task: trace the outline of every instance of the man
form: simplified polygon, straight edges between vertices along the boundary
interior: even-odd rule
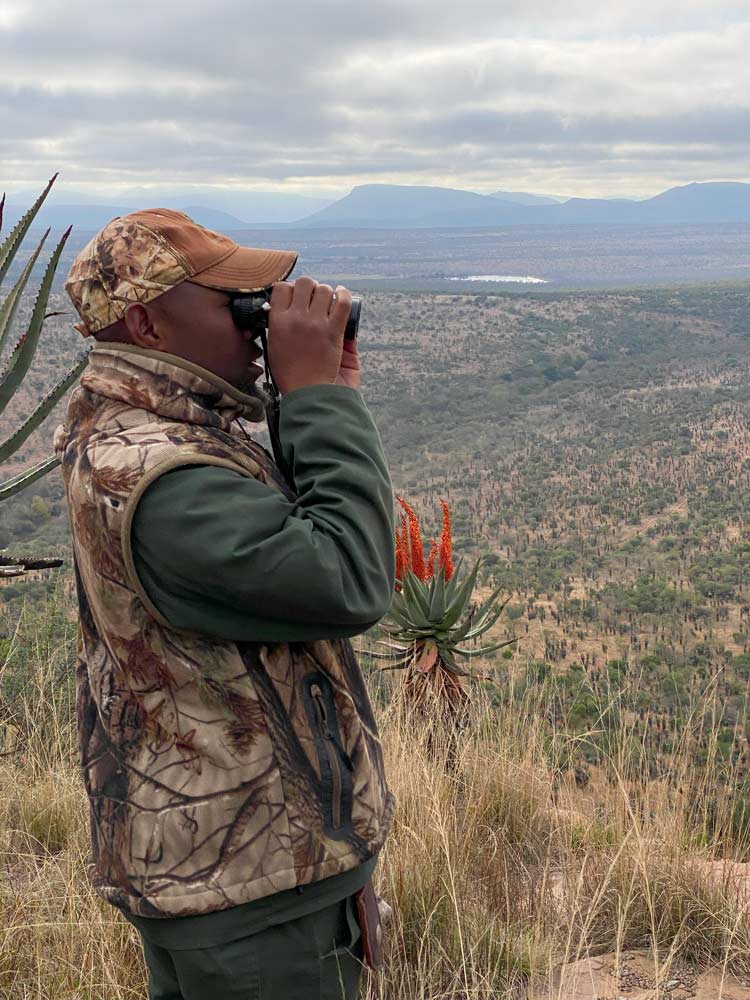
[[[395,580],[393,492],[379,434],[361,395],[359,354],[343,337],[352,296],[304,277],[287,283],[296,253],[245,248],[176,212],[157,208],[114,219],[82,250],[65,286],[83,322],[77,329],[98,341],[55,438],[69,504],[81,625],[77,686],[80,754],[90,805],[93,885],[136,926],[142,938],[152,1000],[352,998],[358,995],[364,949],[354,894],[368,886],[392,819],[395,802],[385,780],[382,751],[368,695],[349,638],[375,624],[389,608]],[[285,480],[269,453],[248,435],[239,420],[262,421],[269,394],[257,387],[259,347],[231,321],[231,296],[273,286],[266,358],[281,395],[278,433],[292,482]]]

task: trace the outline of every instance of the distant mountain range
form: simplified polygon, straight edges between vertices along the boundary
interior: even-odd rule
[[[93,197],[73,188],[56,185],[37,218],[39,225],[52,226],[56,229],[72,224],[81,229],[99,229],[114,217],[143,208],[159,206],[185,211],[203,225],[224,231],[242,229],[254,226],[283,224],[307,216],[331,203],[331,198],[316,198],[279,192],[238,191],[194,188],[182,195],[168,196],[146,189],[131,188],[111,199]],[[16,221],[38,196],[40,189],[29,189],[7,196],[6,223]]]
[[[481,195],[461,190],[426,186],[364,185],[355,187],[349,195],[299,222],[298,226],[376,228],[479,227],[522,225],[639,224],[694,224],[750,221],[750,184],[731,182],[705,182],[676,187],[645,201],[571,198],[561,203],[539,204],[518,204],[493,195]]]
[[[673,188],[646,200],[570,198],[566,200],[520,192],[498,192],[488,195],[443,187],[372,184],[357,186],[348,195],[332,203],[298,196],[258,192],[223,195],[205,191],[211,201],[226,201],[226,208],[206,204],[199,191],[193,192],[194,202],[178,198],[142,197],[139,201],[116,204],[81,203],[44,205],[36,224],[59,229],[71,224],[80,230],[97,230],[113,217],[156,203],[181,209],[206,227],[226,232],[257,228],[397,228],[496,227],[515,225],[669,225],[750,222],[750,184],[735,182],[703,182]],[[21,200],[16,194],[6,208],[6,223],[14,223],[35,198],[35,194]],[[242,203],[248,210],[254,206],[259,214],[228,209]]]
[[[44,204],[35,221],[37,227],[51,227],[56,230],[72,225],[77,229],[96,231],[116,216],[126,215],[140,207],[154,207],[150,203],[139,206],[84,204]],[[249,228],[249,223],[223,211],[202,206],[186,206],[179,208],[196,221],[208,228],[224,232]],[[5,220],[8,224],[15,224],[23,213],[33,202],[33,198],[23,206],[10,204],[6,207]]]

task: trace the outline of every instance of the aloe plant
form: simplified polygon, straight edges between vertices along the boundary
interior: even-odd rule
[[[501,587],[496,590],[478,607],[469,605],[483,557],[478,559],[473,569],[463,582],[459,582],[460,559],[457,568],[453,566],[450,509],[442,499],[443,523],[440,541],[435,540],[426,565],[418,518],[412,508],[403,498],[396,496],[403,509],[400,528],[396,533],[396,587],[389,614],[378,626],[390,640],[377,640],[376,644],[388,647],[389,652],[369,651],[372,657],[393,661],[380,669],[405,669],[404,694],[416,705],[459,727],[465,722],[468,695],[461,678],[479,676],[458,666],[457,657],[468,659],[485,655],[516,642],[515,638],[490,644],[480,648],[466,648],[462,644],[479,638],[496,623],[508,601],[497,602]],[[440,562],[436,573],[435,566],[436,559]]]
[[[45,318],[58,313],[47,313],[47,307],[55,272],[72,227],[67,229],[51,254],[38,289],[28,327],[17,341],[0,376],[0,414],[6,409],[26,376],[38,346]],[[28,418],[0,444],[0,463],[7,462],[19,449],[33,431],[37,429],[63,395],[74,383],[86,366],[87,356],[85,351],[39,403]],[[49,235],[48,228],[29,258],[17,280],[0,304],[0,353],[5,348],[24,292]],[[37,199],[0,245],[0,287],[32,223],[57,178],[55,173]],[[0,502],[27,487],[59,465],[57,457],[52,456],[0,484]],[[0,577],[17,575],[31,569],[40,569],[62,564],[60,560],[6,556],[0,556]],[[0,233],[2,228],[5,198],[4,194],[0,204]]]

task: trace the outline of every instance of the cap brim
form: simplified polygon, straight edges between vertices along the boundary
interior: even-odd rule
[[[254,292],[268,287],[277,281],[284,280],[291,272],[298,258],[298,254],[294,251],[258,249],[240,246],[219,262],[187,279],[191,282],[204,286],[226,291],[243,292]]]

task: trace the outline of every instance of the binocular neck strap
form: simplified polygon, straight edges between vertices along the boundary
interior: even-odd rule
[[[293,485],[292,471],[284,458],[278,431],[279,423],[279,392],[268,363],[268,352],[265,329],[261,327],[259,334],[263,351],[263,361],[265,369],[266,381],[262,384],[265,390],[271,397],[271,403],[266,408],[266,415],[271,443],[276,464],[289,484]]]

